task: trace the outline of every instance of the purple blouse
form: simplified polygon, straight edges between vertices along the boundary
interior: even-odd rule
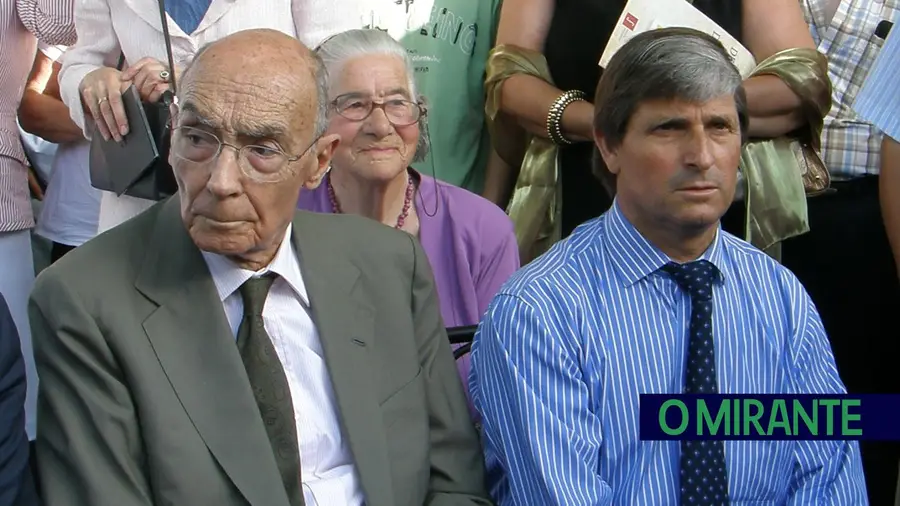
[[[520,266],[517,244],[511,220],[501,209],[491,202],[469,191],[414,172],[420,181],[414,201],[420,226],[419,238],[433,271],[445,327],[452,327],[478,324],[492,299],[502,285]],[[324,181],[316,190],[301,190],[298,209],[327,213],[333,212],[326,185]],[[468,355],[457,361],[463,384],[468,385],[469,359]]]

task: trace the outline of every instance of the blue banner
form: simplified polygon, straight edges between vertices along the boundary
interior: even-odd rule
[[[900,441],[900,395],[867,394],[863,395],[694,395],[641,394],[640,399],[640,439],[645,440],[857,440]]]

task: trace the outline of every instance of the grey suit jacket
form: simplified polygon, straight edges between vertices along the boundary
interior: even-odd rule
[[[254,398],[222,306],[205,262],[181,223],[177,196],[83,245],[43,272],[36,281],[29,309],[40,381],[37,453],[44,499],[53,506],[217,505],[289,506]],[[356,463],[367,506],[487,505],[482,457],[439,312],[432,274],[419,243],[408,235],[359,217],[298,212],[293,222],[293,236],[344,429]]]

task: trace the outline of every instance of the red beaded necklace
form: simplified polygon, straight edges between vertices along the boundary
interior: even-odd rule
[[[415,188],[413,179],[407,172],[407,185],[404,202],[396,223],[395,228],[400,229],[402,228],[408,216],[412,201]],[[332,205],[333,214],[343,214],[342,209],[337,199],[331,179],[331,174],[329,173],[326,180],[328,195]]]

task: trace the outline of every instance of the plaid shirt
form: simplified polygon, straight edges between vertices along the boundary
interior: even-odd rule
[[[829,59],[829,74],[833,87],[833,105],[825,119],[822,141],[822,156],[835,180],[844,180],[865,175],[878,173],[882,134],[876,127],[858,117],[852,108],[856,97],[884,42],[874,34],[880,21],[894,19],[900,8],[900,0],[841,0],[836,12],[829,23],[826,12],[829,0],[800,0],[813,37],[820,52]]]
[[[900,79],[900,28],[893,28],[890,33],[881,52],[857,97],[854,107],[858,114],[869,121],[882,130],[884,134],[900,143],[900,95],[896,87]],[[896,16],[894,24],[900,23],[900,16]]]

